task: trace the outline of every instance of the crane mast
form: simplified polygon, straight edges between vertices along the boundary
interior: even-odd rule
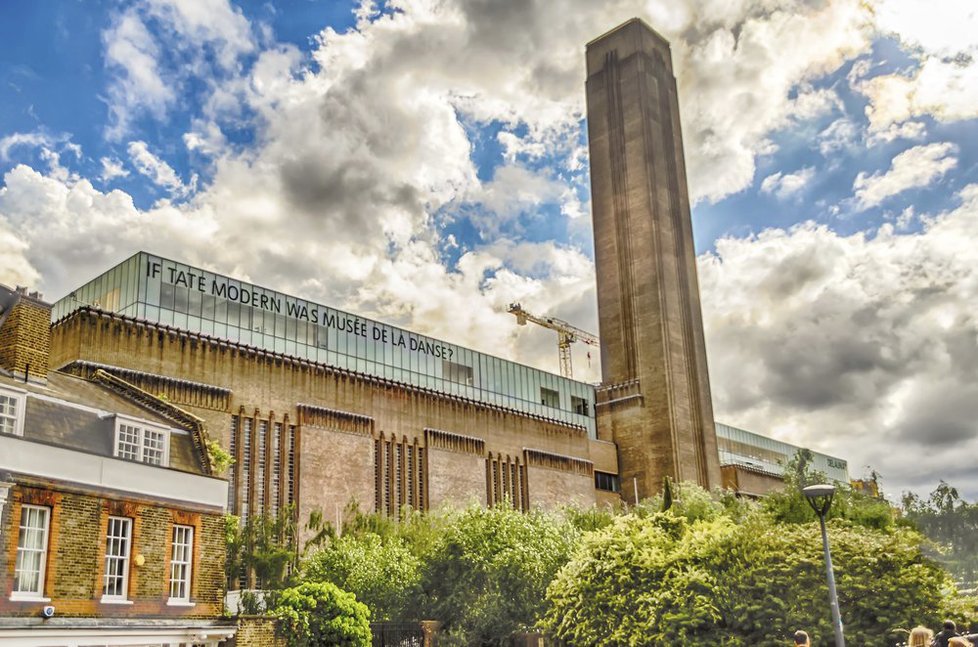
[[[572,360],[570,347],[572,343],[579,341],[592,346],[599,346],[599,339],[594,335],[558,318],[549,316],[539,317],[528,312],[518,303],[511,303],[507,311],[516,317],[518,325],[526,325],[528,321],[553,330],[558,333],[558,350],[561,375],[568,378],[573,378]]]

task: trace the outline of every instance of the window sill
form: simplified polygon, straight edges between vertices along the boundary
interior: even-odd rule
[[[50,598],[40,596],[33,594],[24,594],[12,593],[9,599],[12,602],[51,602]]]
[[[117,598],[108,598],[104,596],[99,600],[100,605],[101,604],[130,605],[132,605],[133,601],[127,599]]]
[[[185,600],[169,598],[167,602],[167,606],[178,607],[195,607],[197,603]]]

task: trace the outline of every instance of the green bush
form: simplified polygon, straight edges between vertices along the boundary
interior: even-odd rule
[[[453,518],[436,541],[425,561],[422,582],[427,601],[422,611],[427,617],[443,621],[446,634],[441,644],[478,645],[505,645],[513,632],[532,627],[546,608],[545,591],[558,569],[567,562],[578,535],[571,525],[557,518],[536,512],[522,513],[506,505],[488,509],[472,507]]]
[[[290,647],[323,647],[332,646],[355,647],[367,647],[371,646],[370,611],[365,605],[357,601],[355,596],[327,582],[306,582],[295,587],[281,590],[272,614],[281,620],[280,629]]]
[[[402,539],[395,535],[382,536],[369,532],[360,536],[348,535],[335,539],[315,553],[305,562],[303,574],[305,580],[317,582],[330,582],[347,591],[354,593],[358,599],[369,607],[375,620],[384,621],[404,618],[420,595],[420,561],[407,547]]]
[[[739,524],[726,515],[690,522],[670,511],[646,516],[628,515],[605,529],[586,536],[574,559],[561,571],[548,590],[551,605],[543,621],[544,628],[570,644],[613,645],[711,644],[733,646],[782,645],[796,628],[806,628],[813,636],[813,645],[831,642],[831,620],[828,607],[820,532],[817,524],[778,524],[764,513],[752,513]],[[922,536],[908,529],[881,531],[837,520],[830,531],[842,615],[850,644],[892,646],[896,628],[925,624],[936,625],[950,609],[948,594],[954,590],[946,572],[921,553]]]

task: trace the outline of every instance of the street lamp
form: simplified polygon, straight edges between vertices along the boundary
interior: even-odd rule
[[[841,617],[836,589],[828,537],[826,527],[826,515],[830,508],[835,490],[833,485],[822,484],[805,487],[802,491],[813,510],[819,515],[825,559],[830,605],[832,613],[836,647],[845,647],[845,642]]]

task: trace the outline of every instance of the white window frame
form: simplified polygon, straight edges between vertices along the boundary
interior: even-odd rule
[[[128,517],[109,516],[106,528],[103,570],[103,577],[102,596],[99,602],[106,603],[113,603],[132,604],[128,599],[129,574],[132,551],[133,519]],[[109,575],[109,566],[110,560],[120,560],[122,564],[122,594],[107,594],[106,590],[110,576],[114,579],[116,575]],[[111,539],[125,538],[125,551],[123,555],[110,554],[110,541]],[[116,535],[110,536],[113,521],[120,521],[125,522],[126,533],[124,537]]]
[[[152,424],[137,418],[116,414],[115,419],[115,426],[113,442],[113,456],[122,460],[128,460],[161,467],[169,467],[169,452],[171,429],[161,426]],[[152,433],[161,434],[163,439],[162,458],[159,464],[151,462],[146,460],[147,447],[146,443],[147,431]],[[132,458],[120,456],[120,442],[124,426],[136,431],[137,458]]]
[[[25,391],[4,386],[0,388],[0,396],[11,398],[14,402],[15,411],[13,417],[13,435],[18,436],[23,436],[23,432],[25,415],[26,391]],[[6,414],[0,414],[5,419],[10,419],[10,416]]]
[[[173,525],[171,540],[171,554],[169,579],[170,595],[167,604],[171,606],[193,606],[190,600],[193,572],[194,550],[194,526],[186,525]],[[184,566],[184,577],[178,579],[174,577],[174,569],[178,566]],[[184,589],[184,596],[174,596],[174,584],[181,584]],[[178,548],[185,548],[186,560],[177,560]],[[184,541],[178,543],[178,537],[179,533],[184,533],[183,537]]]
[[[15,562],[15,577],[14,589],[11,594],[11,600],[50,601],[44,597],[44,590],[49,541],[51,516],[51,508],[46,506],[28,505],[21,505],[21,513],[19,525],[17,548]],[[37,590],[17,590],[15,586],[19,583],[16,577],[18,567],[21,563],[21,557],[24,552],[38,552],[37,549],[25,549],[21,544],[23,538],[25,513],[30,511],[39,511],[43,513],[42,546],[40,550],[41,556],[39,567]]]

